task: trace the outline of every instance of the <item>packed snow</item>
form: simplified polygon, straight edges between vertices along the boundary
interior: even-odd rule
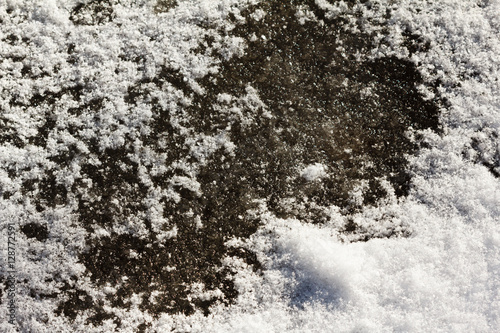
[[[445,104],[440,110],[441,133],[431,130],[407,131],[408,138],[421,141],[418,153],[407,156],[411,184],[408,196],[397,196],[386,179],[378,180],[387,194],[375,204],[347,214],[334,204],[324,209],[329,219],[313,224],[295,217],[276,216],[264,198],[250,202],[243,213],[230,213],[230,226],[253,218],[261,221],[254,233],[216,238],[231,250],[254,252],[258,265],[228,251],[212,274],[229,271],[237,296],[233,302],[225,299],[232,289],[192,280],[180,282],[189,304],[202,304],[183,313],[155,312],[143,307],[144,297],[159,307],[167,289],[152,285],[158,281],[149,277],[153,290],[150,294],[124,291],[124,306],[115,296],[130,277],[117,274],[118,283],[103,274],[97,284],[89,270],[93,259],[82,260],[79,254],[94,251],[93,244],[109,239],[111,233],[140,243],[155,233],[155,244],[141,247],[149,258],[132,248],[121,254],[100,249],[95,254],[129,258],[146,266],[169,240],[183,244],[181,227],[194,233],[214,231],[197,207],[184,207],[181,223],[164,213],[165,202],[173,207],[184,206],[183,195],[203,202],[203,185],[214,186],[225,179],[208,177],[215,157],[223,170],[225,159],[239,154],[230,134],[233,127],[249,128],[260,121],[273,121],[273,115],[250,82],[240,96],[217,94],[215,109],[228,118],[225,127],[196,131],[197,119],[187,111],[197,97],[207,93],[202,79],[219,72],[223,62],[249,52],[246,41],[229,33],[258,0],[125,0],[103,1],[112,5],[112,13],[101,7],[95,16],[96,1],[58,0],[0,0],[0,179],[1,282],[6,283],[8,223],[17,225],[16,244],[16,323],[8,323],[7,292],[0,293],[0,332],[109,332],[499,332],[500,321],[500,1],[446,0],[431,2],[416,0],[325,1],[302,1],[295,16],[302,25],[319,19],[306,3],[313,3],[325,13],[325,20],[356,12],[366,31],[372,30],[379,44],[362,57],[373,59],[391,56],[407,59],[415,64],[427,84],[418,88],[431,101],[435,93],[429,87],[434,83]],[[314,185],[338,176],[324,163],[299,164],[289,173]],[[104,224],[105,213],[88,213],[89,224],[80,224],[77,209],[82,202],[124,220]],[[362,196],[368,185],[361,181],[349,190],[353,206],[364,204]],[[184,274],[167,259],[157,259],[166,266],[152,274]],[[171,110],[161,114],[166,123],[164,137],[152,124],[161,108]],[[173,83],[155,81],[156,75],[168,67]],[[124,181],[108,192],[103,190],[114,176]],[[345,232],[351,222],[362,231],[360,237]],[[407,34],[415,34],[425,47],[410,45]],[[266,12],[258,9],[251,16],[257,21],[265,19]],[[103,171],[105,178],[92,178],[89,170]],[[62,190],[79,187],[62,198]],[[145,140],[151,134],[158,141],[151,144]],[[128,206],[122,200],[138,197]],[[383,22],[387,33],[382,33],[378,22]],[[290,205],[296,198],[281,198]],[[177,146],[181,154],[169,156]],[[158,186],[155,176],[168,186]],[[99,137],[98,145],[86,144]]]

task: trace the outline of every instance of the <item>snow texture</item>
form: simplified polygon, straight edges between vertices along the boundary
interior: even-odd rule
[[[301,175],[306,181],[313,181],[319,179],[326,176],[326,167],[319,163],[315,163],[317,164],[313,164],[306,167],[302,170]]]
[[[186,195],[194,201],[232,200],[222,189],[218,198],[204,198],[204,191],[218,183],[213,170],[224,170],[225,160],[240,153],[231,138],[231,127],[249,128],[258,121],[273,121],[274,114],[261,99],[262,93],[249,83],[240,95],[218,94],[213,109],[226,117],[225,127],[196,130],[206,125],[189,111],[197,97],[208,93],[202,80],[221,71],[222,62],[244,55],[247,41],[229,33],[243,18],[244,9],[259,1],[233,0],[188,0],[168,1],[128,0],[98,1],[54,0],[0,0],[0,230],[2,239],[1,280],[5,284],[7,224],[16,224],[17,323],[8,323],[7,293],[0,291],[0,332],[77,332],[499,332],[500,319],[500,1],[445,0],[430,2],[417,0],[387,1],[304,1],[295,15],[301,24],[345,16],[345,28],[370,30],[378,44],[357,60],[396,57],[415,63],[426,84],[418,87],[425,98],[433,100],[437,92],[446,103],[439,116],[442,132],[425,129],[407,132],[408,137],[420,142],[418,153],[407,156],[411,183],[408,196],[397,195],[387,179],[377,180],[385,194],[376,204],[363,206],[363,196],[370,184],[359,179],[348,190],[353,207],[362,206],[348,214],[339,206],[320,207],[326,220],[309,224],[297,217],[277,216],[264,198],[238,201],[246,209],[226,214],[231,223],[207,220],[197,206],[184,207]],[[185,274],[177,260],[187,260],[181,252],[161,252],[173,242],[183,251],[196,246],[218,252],[216,245],[189,243],[189,235],[216,233],[210,223],[223,235],[213,241],[235,250],[216,260],[208,255],[200,259],[215,262],[210,274],[230,276],[230,285],[211,285],[207,276],[178,284],[180,297],[173,312],[161,300],[170,291],[151,275],[143,279],[152,286],[141,293],[126,288],[129,273],[139,274],[124,263],[125,274],[115,273],[123,258],[147,267],[155,260],[165,266],[152,275]],[[329,165],[306,163],[290,172],[310,183],[321,183],[336,176]],[[232,232],[239,220],[262,221],[252,232]],[[123,254],[101,247],[115,238],[123,241]],[[297,209],[309,203],[286,197],[280,203]],[[112,259],[91,273],[92,256]],[[252,14],[255,21],[265,20],[267,13],[259,10]],[[326,13],[322,19],[310,8],[311,2]],[[179,210],[179,216],[164,213],[169,206]],[[239,252],[255,253],[255,263],[243,256]],[[355,225],[359,234],[348,234],[349,225]],[[361,95],[370,96],[375,90],[365,87]],[[142,245],[153,233],[156,238],[150,245]],[[157,257],[161,254],[173,253],[172,259]],[[233,302],[227,299],[234,290],[237,295]],[[108,275],[95,276],[105,268]],[[157,80],[161,73],[170,80]],[[92,254],[82,260],[81,253]]]

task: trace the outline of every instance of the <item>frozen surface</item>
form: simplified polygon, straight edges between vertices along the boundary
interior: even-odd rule
[[[0,212],[2,237],[6,238],[7,223],[17,224],[17,326],[24,332],[496,332],[500,329],[500,1],[441,1],[433,3],[405,0],[391,6],[392,1],[297,1],[294,19],[302,25],[340,20],[346,32],[336,42],[335,57],[351,64],[416,65],[423,80],[415,87],[429,103],[440,99],[440,129],[405,118],[389,117],[383,107],[405,108],[382,94],[394,81],[368,80],[346,80],[347,72],[329,76],[316,91],[291,81],[304,79],[298,67],[321,69],[298,56],[290,60],[291,67],[279,56],[232,71],[224,66],[251,59],[249,43],[264,46],[254,52],[266,52],[272,49],[258,24],[274,12],[251,7],[259,1],[218,0],[168,1],[46,1],[0,0]],[[347,140],[368,120],[396,123],[388,132],[393,144],[404,141],[409,156],[389,159],[378,156],[386,140],[373,142],[373,150]],[[280,129],[279,120],[288,110],[279,99],[272,102],[264,79],[239,83],[248,77],[247,68],[281,75],[275,82],[297,94],[296,104],[305,105],[304,124],[290,116]],[[315,95],[328,90],[360,99],[361,103],[349,105],[355,112],[329,119]],[[0,332],[16,331],[7,321],[6,292],[1,292]],[[343,146],[332,148],[326,156],[319,153],[329,142],[306,139],[319,132]],[[376,40],[370,47],[354,37],[359,32]],[[255,22],[245,38],[241,38],[249,16]],[[345,133],[335,128],[343,123],[356,129]],[[329,55],[330,50],[322,44],[314,52]],[[363,111],[365,107],[382,115],[371,118]],[[413,121],[415,128],[402,131],[398,122],[408,125]],[[341,167],[328,159],[332,156],[346,162]],[[349,69],[361,78],[365,69]],[[287,31],[287,27],[277,27],[268,33]],[[2,263],[1,283],[5,283],[5,267]],[[5,260],[6,246],[3,240],[1,259]],[[300,142],[293,147],[286,144],[292,139]],[[417,99],[424,113],[428,105]],[[400,92],[415,94],[405,86]],[[349,162],[362,167],[350,170]],[[330,191],[340,188],[338,198]],[[272,124],[279,130],[266,132]],[[326,126],[314,127],[326,119]]]

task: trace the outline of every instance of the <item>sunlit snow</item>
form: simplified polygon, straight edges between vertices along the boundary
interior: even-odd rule
[[[16,323],[8,323],[7,287],[0,289],[0,332],[27,332],[499,332],[500,323],[500,0],[472,1],[372,0],[368,1],[290,0],[282,7],[279,1],[235,0],[40,0],[0,0],[0,229],[1,249],[0,284],[7,286],[7,225],[16,224]],[[291,15],[267,29],[261,28],[281,12]],[[302,32],[290,42],[284,34],[291,29]],[[400,71],[417,81],[399,79]],[[309,38],[314,42],[307,48],[300,44]]]

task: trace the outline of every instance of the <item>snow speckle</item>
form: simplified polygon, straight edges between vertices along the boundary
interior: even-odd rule
[[[317,180],[319,180],[327,176],[327,170],[326,166],[320,163],[317,163],[306,166],[301,172],[301,177],[303,177],[306,181],[311,182]]]

